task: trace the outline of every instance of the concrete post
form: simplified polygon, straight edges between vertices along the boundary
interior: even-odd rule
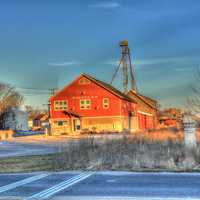
[[[183,122],[184,130],[184,134],[185,152],[185,158],[183,162],[184,169],[191,169],[196,166],[195,156],[196,152],[196,144],[197,146],[196,137],[196,124],[191,115],[184,115]]]
[[[196,124],[194,120],[193,120],[191,116],[187,115],[184,115],[183,121],[184,131],[184,140],[186,149],[190,150],[194,150],[195,149],[197,144],[196,137]]]

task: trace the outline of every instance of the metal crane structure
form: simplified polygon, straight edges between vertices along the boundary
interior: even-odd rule
[[[112,79],[110,84],[112,84],[119,70],[122,69],[123,83],[123,91],[126,95],[127,94],[129,89],[129,84],[131,87],[130,89],[136,92],[137,92],[137,87],[135,78],[135,74],[134,69],[132,65],[131,58],[131,53],[128,45],[128,41],[126,40],[124,40],[119,43],[119,44],[121,48],[121,56],[119,64],[112,77]]]

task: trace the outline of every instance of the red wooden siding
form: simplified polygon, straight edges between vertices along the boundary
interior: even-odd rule
[[[139,128],[143,130],[146,129],[150,129],[154,128],[154,120],[153,116],[148,115],[140,113],[138,113],[138,118]]]
[[[55,111],[54,108],[54,101],[57,100],[67,100],[68,104],[68,109],[69,111],[77,113],[81,116],[87,117],[108,116],[118,116],[123,115],[127,116],[130,111],[135,109],[136,105],[125,100],[122,100],[117,96],[113,94],[109,91],[98,85],[92,81],[91,80],[89,84],[80,84],[80,80],[82,77],[81,75],[79,78],[74,81],[60,92],[56,95],[51,98],[51,117],[54,118],[67,118],[66,113],[65,115],[63,111]],[[80,99],[90,99],[91,101],[91,109],[85,110],[81,110],[80,107]],[[109,108],[105,109],[104,107],[103,109],[103,98],[106,98],[104,97],[109,98]]]

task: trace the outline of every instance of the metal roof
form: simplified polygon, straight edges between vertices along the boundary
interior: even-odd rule
[[[127,95],[123,93],[111,85],[103,81],[97,79],[87,74],[84,73],[81,75],[87,78],[91,81],[95,82],[98,85],[104,88],[105,89],[106,89],[117,96],[125,100],[136,103],[136,101],[135,101]]]

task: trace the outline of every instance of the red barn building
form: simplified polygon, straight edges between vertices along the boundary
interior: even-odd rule
[[[106,131],[113,132],[120,132],[124,130],[135,131],[139,129],[140,125],[138,124],[137,103],[129,94],[129,96],[124,94],[112,86],[89,75],[85,74],[81,74],[78,78],[58,92],[50,98],[51,110],[50,108],[51,119],[50,121],[53,134],[76,133],[85,130],[90,130],[98,132]],[[145,128],[153,128],[153,122],[148,124]]]
[[[135,113],[136,113],[136,105],[135,101],[115,88],[108,84],[102,81],[96,79],[86,74],[82,74],[71,83],[58,92],[50,98],[51,108],[51,126],[53,134],[57,134],[78,132],[84,129],[89,129],[94,130],[98,132],[105,131],[111,131],[116,132],[120,131],[127,130],[133,131],[137,129],[137,125]]]

